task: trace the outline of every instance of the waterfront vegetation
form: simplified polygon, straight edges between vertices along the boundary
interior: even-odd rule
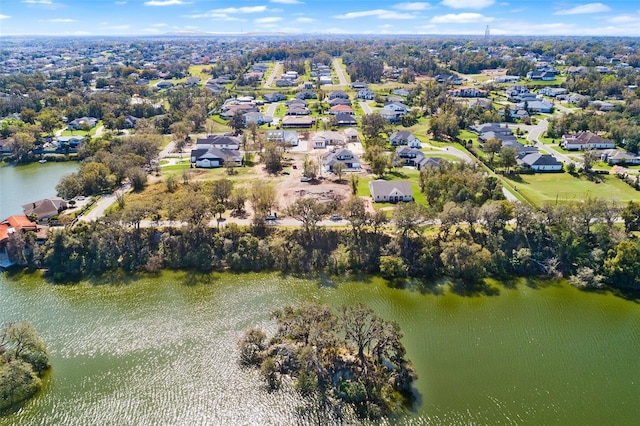
[[[345,410],[353,410],[359,418],[373,419],[400,412],[411,403],[411,386],[416,377],[413,367],[405,358],[406,351],[401,341],[402,334],[397,323],[383,320],[371,309],[361,304],[341,306],[337,316],[329,306],[307,303],[297,307],[286,306],[271,313],[279,326],[274,336],[268,340],[264,331],[258,328],[251,328],[246,331],[239,343],[240,361],[242,365],[258,367],[270,390],[280,388],[284,378],[293,378],[293,385],[302,395],[327,406],[341,419]]]
[[[0,331],[0,415],[6,413],[7,410],[18,407],[22,403],[35,395],[42,386],[41,377],[49,368],[49,356],[45,342],[40,337],[32,324],[23,321],[6,324]]]

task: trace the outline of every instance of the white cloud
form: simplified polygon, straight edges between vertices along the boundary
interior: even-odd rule
[[[308,23],[313,22],[316,20],[311,18],[305,17],[298,17],[296,20],[296,22],[304,23]]]
[[[304,3],[298,0],[271,0],[269,1],[273,3],[288,4],[302,4]]]
[[[114,4],[118,5],[122,5],[127,4],[127,1],[115,1]]]
[[[494,20],[493,18],[484,16],[484,15],[476,13],[461,13],[459,14],[449,14],[438,16],[433,17],[430,21],[432,23],[442,24],[443,23],[451,23],[456,24],[467,23],[490,22]]]
[[[567,9],[555,11],[553,15],[566,15],[589,14],[594,13],[607,12],[611,10],[610,7],[602,3],[590,3]]]
[[[336,15],[335,18],[340,19],[355,19],[365,17],[376,17],[382,19],[413,19],[416,17],[414,15],[406,13],[401,13],[393,11],[382,9],[377,9],[375,10],[360,11],[358,12],[352,12],[340,15]]]
[[[441,3],[446,6],[457,9],[481,9],[485,8],[494,4],[494,0],[443,0]]]
[[[393,6],[393,8],[401,10],[410,11],[418,11],[425,10],[431,8],[430,4],[426,2],[402,2],[404,3],[399,3]]]
[[[40,7],[46,9],[57,9],[63,7],[64,7],[64,5],[59,3],[55,3],[51,0],[22,0],[22,4],[23,3],[27,4],[30,7]]]
[[[51,0],[23,0],[23,3],[30,4],[51,5],[52,4],[53,4]]]
[[[185,2],[182,0],[150,0],[144,2],[144,5],[149,6],[166,6],[179,5],[183,5],[190,4],[190,2]]]
[[[165,23],[156,23],[158,24],[153,24],[152,27],[156,27],[158,28],[162,27],[166,27],[169,25]]]
[[[639,14],[633,15],[621,15],[615,16],[609,19],[608,18],[608,22],[616,24],[622,24],[629,23],[640,22],[640,12]]]
[[[250,7],[238,7],[240,8],[233,7],[218,9],[214,9],[209,12],[215,13],[234,14],[241,13],[245,14],[265,12],[267,10],[266,6],[252,6]]]
[[[5,19],[9,19],[10,17],[10,16],[2,14],[0,14],[0,20]]]
[[[266,17],[262,18],[258,18],[253,21],[256,23],[261,24],[265,24],[278,22],[282,20],[284,18],[278,17]]]
[[[57,23],[67,23],[76,22],[76,20],[75,19],[67,18],[55,18],[53,19],[49,19],[48,22]]]

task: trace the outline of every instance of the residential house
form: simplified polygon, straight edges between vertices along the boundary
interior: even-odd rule
[[[393,94],[399,96],[406,97],[410,95],[410,91],[406,89],[402,88],[398,88],[400,89],[395,89],[390,92]]]
[[[275,102],[282,101],[287,99],[287,96],[281,93],[277,92],[273,93],[270,93],[263,95],[264,100],[269,103]]]
[[[552,81],[556,79],[556,75],[555,72],[549,71],[531,71],[527,73],[527,79],[532,80]]]
[[[283,128],[306,128],[314,126],[315,120],[310,116],[286,116],[281,119],[281,124]]]
[[[561,147],[569,151],[574,151],[590,149],[612,149],[616,147],[616,145],[612,140],[604,138],[601,136],[587,130],[586,132],[582,132],[562,135],[562,141],[560,144]]]
[[[352,82],[350,86],[352,88],[350,89],[357,90],[368,89],[368,84],[365,82],[358,81],[356,82]]]
[[[346,105],[351,106],[351,102],[349,99],[341,98],[334,98],[329,101],[330,108],[331,107],[338,105]]]
[[[324,132],[319,132],[312,138],[312,142],[314,149],[322,149],[332,145],[334,146],[338,145],[341,146],[346,143],[346,139],[344,134],[338,132],[332,131],[322,131]]]
[[[309,91],[302,91],[296,94],[296,98],[304,100],[307,99],[317,99],[317,96],[315,92]]]
[[[568,94],[568,90],[564,88],[552,87],[544,87],[538,91],[541,95],[552,97],[556,97],[560,95]]]
[[[265,124],[274,122],[272,117],[265,116],[260,112],[249,112],[244,115],[244,121],[246,126],[249,122],[253,122],[259,125]]]
[[[364,89],[357,92],[356,97],[357,99],[368,100],[373,100],[375,97],[375,93],[368,89]]]
[[[329,85],[333,83],[331,76],[320,76],[318,79],[319,84],[322,85]]]
[[[22,206],[25,216],[30,217],[34,216],[37,217],[38,222],[43,222],[52,217],[56,216],[68,207],[67,201],[59,197],[52,197],[39,200]]]
[[[520,81],[520,76],[515,76],[505,75],[503,76],[497,76],[494,78],[494,82],[497,83],[512,83]]]
[[[384,118],[391,123],[396,123],[400,122],[403,115],[405,115],[406,114],[401,111],[395,111],[386,109],[378,110],[378,114]]]
[[[420,148],[422,146],[420,141],[412,132],[408,131],[397,131],[389,136],[389,140],[390,144],[394,146],[405,145],[416,148]]]
[[[454,85],[458,85],[462,84],[462,78],[456,75],[451,75],[443,74],[441,75],[437,75],[433,78],[437,81],[435,82],[446,84]]]
[[[242,142],[239,137],[227,134],[212,134],[214,135],[209,135],[205,138],[197,139],[196,144],[196,149],[207,149],[210,147],[214,147],[218,149],[235,150],[239,150]]]
[[[195,76],[193,77],[189,77],[184,83],[185,86],[191,87],[196,86],[200,83],[201,79],[200,77]]]
[[[552,113],[554,108],[553,103],[545,100],[532,100],[530,101],[526,100],[521,102],[516,105],[518,109],[528,110],[529,112],[542,113]]]
[[[369,189],[374,202],[408,202],[413,201],[412,186],[410,181],[396,181],[374,180],[369,183]]]
[[[323,167],[326,172],[333,172],[333,168],[335,164],[340,163],[344,164],[347,170],[361,169],[361,165],[358,156],[354,155],[350,150],[344,148],[340,148],[335,150],[328,152],[323,156],[323,162],[322,160]]]
[[[174,82],[164,80],[159,82],[155,85],[160,89],[165,89],[170,88],[174,86]]]
[[[282,78],[275,81],[276,88],[277,87],[290,87],[295,85],[295,83],[294,81]]]
[[[217,147],[211,146],[208,148],[199,148],[191,151],[191,163],[192,167],[203,168],[215,168],[224,166],[227,161],[234,162],[234,165],[238,166],[242,165],[242,158],[238,151],[234,150],[215,148]]]
[[[235,104],[225,105],[220,113],[220,117],[224,119],[230,119],[238,112],[244,115],[249,112],[257,112],[258,110],[256,106],[252,104],[246,104]]]
[[[360,136],[357,130],[353,128],[348,128],[343,131],[347,142],[352,143],[359,143],[360,141]]]
[[[473,86],[461,86],[449,90],[448,92],[450,96],[463,97],[467,98],[472,97],[486,97],[488,91],[480,89]]]
[[[469,108],[479,108],[485,110],[489,110],[493,109],[493,105],[491,100],[490,99],[482,98],[478,98],[470,101],[469,102]]]
[[[335,117],[335,121],[338,126],[357,126],[357,122],[356,118],[351,114],[339,113],[334,116]]]
[[[70,130],[80,130],[82,127],[87,126],[90,128],[94,128],[97,124],[99,120],[93,117],[81,117],[74,120],[68,123],[67,128]]]
[[[517,163],[522,167],[529,168],[536,171],[561,171],[563,167],[562,163],[555,158],[554,156],[537,152],[522,153],[517,159]]]
[[[341,114],[354,115],[354,112],[352,107],[347,105],[336,105],[332,107],[331,107],[329,111],[329,114],[334,115]]]
[[[589,103],[592,105],[598,109],[598,110],[606,112],[611,111],[615,109],[615,104],[608,102],[596,100]]]
[[[285,115],[290,116],[294,116],[309,115],[312,113],[311,112],[308,108],[304,107],[294,106],[290,106],[287,110],[285,114]]]
[[[18,232],[26,232],[30,231],[34,232],[38,232],[38,225],[34,222],[33,222],[25,216],[11,216],[0,223],[0,268],[7,268],[13,265],[14,261],[10,257],[7,248],[11,234]]]
[[[608,139],[602,137],[590,131],[585,131],[574,134],[565,134],[562,136],[561,147],[567,150],[577,150],[600,149],[611,149],[615,148],[615,143]]]
[[[265,138],[267,142],[274,142],[283,144],[289,146],[297,146],[299,143],[299,136],[297,131],[293,130],[267,130],[265,133]]]
[[[347,93],[341,90],[334,90],[336,91],[331,91],[328,96],[329,100],[335,99],[336,98],[349,99],[349,97]]]
[[[606,162],[611,165],[619,164],[632,165],[636,165],[640,164],[640,155],[639,155],[624,151],[615,149],[610,149],[602,152],[601,156],[601,160]]]

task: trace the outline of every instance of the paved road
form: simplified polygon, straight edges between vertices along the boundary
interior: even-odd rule
[[[347,86],[348,84],[347,80],[345,76],[340,62],[338,58],[334,58],[333,61],[333,66],[335,70],[339,80],[339,84],[342,86]]]
[[[264,85],[264,88],[271,88],[273,84],[274,80],[276,76],[277,75],[281,73],[280,71],[283,65],[279,62],[277,62],[267,80]]]
[[[96,205],[90,212],[78,218],[79,221],[89,222],[90,221],[94,221],[103,216],[107,208],[108,208],[117,201],[118,196],[127,192],[131,190],[130,184],[125,184],[114,192],[114,193],[101,196]]]
[[[527,140],[534,143],[537,148],[541,151],[546,152],[552,155],[559,161],[563,163],[572,163],[578,165],[580,165],[567,156],[547,146],[540,142],[539,137],[547,130],[548,126],[548,120],[544,119],[539,122],[535,125],[529,127],[529,132],[527,136]]]
[[[364,114],[367,115],[372,114],[373,112],[372,108],[368,105],[366,101],[360,101],[359,104],[362,109]]]

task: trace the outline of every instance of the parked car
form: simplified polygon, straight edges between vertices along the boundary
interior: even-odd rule
[[[332,214],[330,217],[331,220],[334,221],[338,221],[342,220],[342,217],[340,215],[336,214]]]
[[[303,176],[300,180],[300,182],[310,182],[312,179],[309,177]]]
[[[275,221],[277,218],[277,214],[275,213],[271,214],[270,214],[266,216],[266,220]]]

